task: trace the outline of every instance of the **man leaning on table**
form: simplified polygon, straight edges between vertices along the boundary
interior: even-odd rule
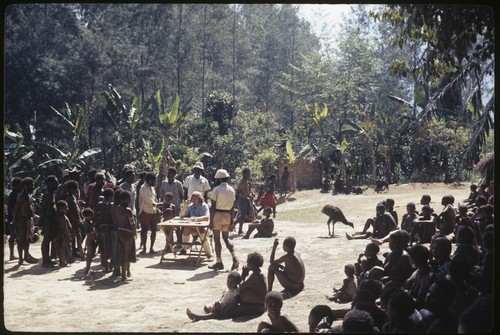
[[[216,258],[216,263],[209,267],[210,269],[219,270],[223,269],[224,267],[221,256],[222,247],[221,242],[221,236],[232,256],[233,262],[231,270],[238,269],[239,265],[232,242],[228,239],[229,232],[234,230],[234,213],[235,191],[229,184],[228,186],[229,174],[225,169],[219,169],[214,176],[219,181],[219,185],[213,188],[212,192],[210,194],[211,203],[210,212],[210,222],[209,227],[213,230],[215,245]]]
[[[191,195],[191,202],[187,208],[187,211],[185,217],[189,218],[190,221],[197,222],[205,222],[209,220],[209,208],[206,202],[204,202],[203,196],[201,192],[195,191]],[[205,235],[207,234],[207,229],[198,227],[198,230],[195,227],[184,227],[182,233],[182,249],[180,250],[180,254],[183,255],[187,254],[186,243],[189,243],[190,235],[194,236],[198,235],[198,231],[199,230],[201,236],[199,236],[200,240],[203,241],[202,246],[207,256],[207,261],[212,261],[213,259],[211,248],[207,239]]]

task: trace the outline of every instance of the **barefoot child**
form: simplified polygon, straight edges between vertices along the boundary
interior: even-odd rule
[[[112,265],[111,261],[112,255],[112,246],[113,220],[112,216],[114,192],[113,189],[108,188],[103,191],[104,199],[98,202],[95,209],[95,218],[98,229],[98,234],[99,248],[101,256],[101,265],[105,268],[105,272],[108,272],[112,270]]]
[[[266,296],[265,303],[268,316],[271,321],[271,325],[267,322],[262,321],[258,326],[257,331],[258,333],[267,332],[280,333],[299,332],[297,326],[291,321],[287,315],[281,314],[281,309],[283,305],[283,298],[280,292],[273,291],[269,291]]]
[[[84,218],[85,246],[86,244],[86,265],[84,273],[86,276],[89,272],[91,263],[96,251],[98,238],[95,226],[93,221],[94,211],[88,207],[83,210],[82,214]]]
[[[253,237],[272,237],[273,232],[274,228],[274,223],[270,216],[272,214],[272,210],[270,207],[266,206],[264,209],[263,213],[265,217],[260,222],[256,221],[252,222],[249,226],[246,235],[242,239],[248,239],[253,231],[257,229],[258,233]]]
[[[238,286],[241,281],[241,275],[236,271],[231,271],[227,278],[227,286],[224,290],[220,299],[211,306],[205,306],[204,309],[205,313],[209,313],[216,312],[225,307],[235,302],[237,298],[238,292]]]
[[[283,249],[286,253],[286,254],[275,260],[275,255],[276,249],[279,243],[279,239],[275,239],[270,258],[270,264],[268,272],[268,291],[272,291],[273,284],[275,275],[284,289],[283,294],[292,296],[297,294],[304,289],[305,269],[304,265],[299,253],[295,251],[296,241],[294,237],[287,237],[283,243]]]
[[[59,265],[62,267],[68,266],[68,261],[71,257],[71,233],[72,229],[71,224],[67,215],[68,210],[68,206],[67,202],[63,200],[59,200],[56,205],[57,207],[56,221],[58,226],[59,254]]]
[[[120,203],[116,210],[117,226],[118,228],[116,241],[117,259],[121,267],[121,278],[123,283],[131,274],[130,271],[130,262],[135,262],[135,240],[137,237],[135,222],[131,208],[129,206],[131,199],[130,191],[122,190],[119,195],[119,199]]]

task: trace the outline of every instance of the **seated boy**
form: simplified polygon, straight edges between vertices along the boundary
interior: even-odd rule
[[[263,321],[259,323],[257,330],[258,333],[267,332],[285,333],[292,332],[299,332],[297,326],[291,321],[287,315],[281,314],[281,309],[283,305],[283,298],[281,293],[275,291],[271,291],[266,294],[265,304],[268,316],[271,321],[271,324]]]
[[[389,233],[397,228],[397,224],[396,222],[390,213],[386,212],[386,208],[383,203],[379,203],[376,207],[376,216],[367,220],[363,229],[359,234],[359,232],[355,233],[351,236],[346,233],[346,237],[348,240],[355,239],[365,239],[370,237],[377,238],[382,238],[389,234]],[[373,228],[373,232],[368,232],[368,230],[371,225]]]
[[[269,207],[265,207],[263,213],[265,217],[260,222],[255,221],[249,224],[247,232],[243,239],[248,239],[251,233],[257,228],[258,233],[253,237],[272,237],[273,232],[274,228],[274,223],[270,216],[272,213],[272,209]]]
[[[283,243],[283,250],[287,253],[276,260],[274,260],[276,249],[279,243],[279,239],[275,239],[271,253],[270,260],[270,264],[268,272],[268,291],[271,291],[273,286],[275,276],[284,289],[283,294],[292,296],[302,291],[304,287],[305,269],[304,265],[299,253],[295,251],[296,240],[292,237],[287,237]]]

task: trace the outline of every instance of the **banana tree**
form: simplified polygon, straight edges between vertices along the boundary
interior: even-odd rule
[[[329,112],[328,107],[325,103],[321,108],[317,102],[314,102],[313,107],[311,107],[307,104],[306,103],[305,108],[307,112],[312,114],[312,119],[314,124],[319,128],[320,132],[320,144],[323,143],[324,137],[324,124],[329,116]]]
[[[169,146],[171,137],[187,120],[192,109],[190,105],[192,99],[191,98],[180,104],[180,96],[176,93],[172,93],[169,97],[167,101],[165,101],[161,90],[158,90],[152,99],[152,107],[154,112],[158,117],[162,138],[162,157],[158,171],[158,185],[166,175],[166,170],[169,165],[174,165],[176,162],[170,153]]]
[[[124,100],[117,90],[109,83],[108,90],[98,92],[100,104],[103,108],[104,116],[108,123],[113,129],[113,138],[110,150],[112,156],[115,153],[121,153],[122,156],[126,156],[125,161],[130,162],[132,158],[140,156],[138,150],[139,146],[137,137],[139,128],[142,123],[148,120],[144,117],[148,111],[148,107],[143,107],[143,102],[140,96],[133,96],[128,104]]]
[[[34,149],[43,154],[46,159],[37,165],[37,169],[43,170],[48,169],[70,167],[76,165],[81,166],[86,164],[88,160],[102,152],[102,149],[97,147],[84,150],[80,139],[85,135],[89,125],[89,119],[90,111],[83,108],[79,108],[75,111],[66,103],[65,109],[58,110],[51,106],[54,115],[58,116],[61,121],[65,123],[65,128],[70,130],[73,136],[71,141],[67,142],[68,148],[62,149],[48,143],[39,141],[32,141]]]

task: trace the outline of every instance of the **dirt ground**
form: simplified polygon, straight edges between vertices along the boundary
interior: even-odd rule
[[[166,256],[169,260],[159,265],[160,253],[153,255],[139,255],[137,262],[131,265],[132,276],[123,284],[109,273],[104,273],[96,257],[92,266],[94,274],[88,277],[83,276],[84,262],[78,261],[65,268],[44,269],[40,264],[18,266],[17,261],[8,261],[8,246],[4,243],[3,304],[3,326],[6,330],[16,332],[124,332],[255,332],[260,321],[269,321],[266,314],[256,317],[192,322],[186,315],[187,307],[196,312],[202,312],[203,306],[218,300],[225,286],[228,272],[210,270],[206,261],[196,265],[194,257],[178,256],[178,260],[172,261],[172,253]],[[301,255],[306,267],[305,290],[296,296],[284,301],[282,312],[290,317],[302,332],[308,332],[308,313],[316,304],[326,304],[335,309],[347,306],[328,301],[324,296],[332,293],[332,286],[340,287],[344,277],[343,268],[345,264],[355,262],[358,254],[364,250],[367,240],[346,240],[345,234],[361,230],[367,218],[374,216],[376,203],[389,197],[394,198],[399,219],[403,216],[407,202],[415,202],[420,210],[420,198],[424,193],[432,196],[431,204],[435,211],[441,211],[441,197],[450,194],[455,197],[455,205],[468,197],[469,185],[434,184],[411,184],[391,185],[389,192],[377,194],[370,188],[361,195],[336,195],[321,193],[317,190],[298,191],[279,202],[274,228],[281,243],[286,236],[294,236],[297,241],[296,249]],[[243,264],[248,253],[257,251],[264,255],[265,262],[263,268],[266,275],[273,238],[242,239],[242,235],[232,233],[230,237],[235,245],[237,254]],[[335,228],[336,238],[328,238],[327,217],[319,212],[324,204],[332,204],[341,208],[348,219],[354,223],[354,229],[338,222]],[[41,257],[40,241],[31,245],[31,254],[37,258]],[[231,256],[223,245],[222,257],[226,268],[231,266]],[[165,236],[159,232],[155,246],[156,251],[165,246]],[[308,218],[284,222],[280,217]],[[282,286],[275,280],[274,289],[281,292]],[[385,243],[381,248],[380,256],[389,249]],[[277,252],[277,257],[283,254],[280,242]]]

